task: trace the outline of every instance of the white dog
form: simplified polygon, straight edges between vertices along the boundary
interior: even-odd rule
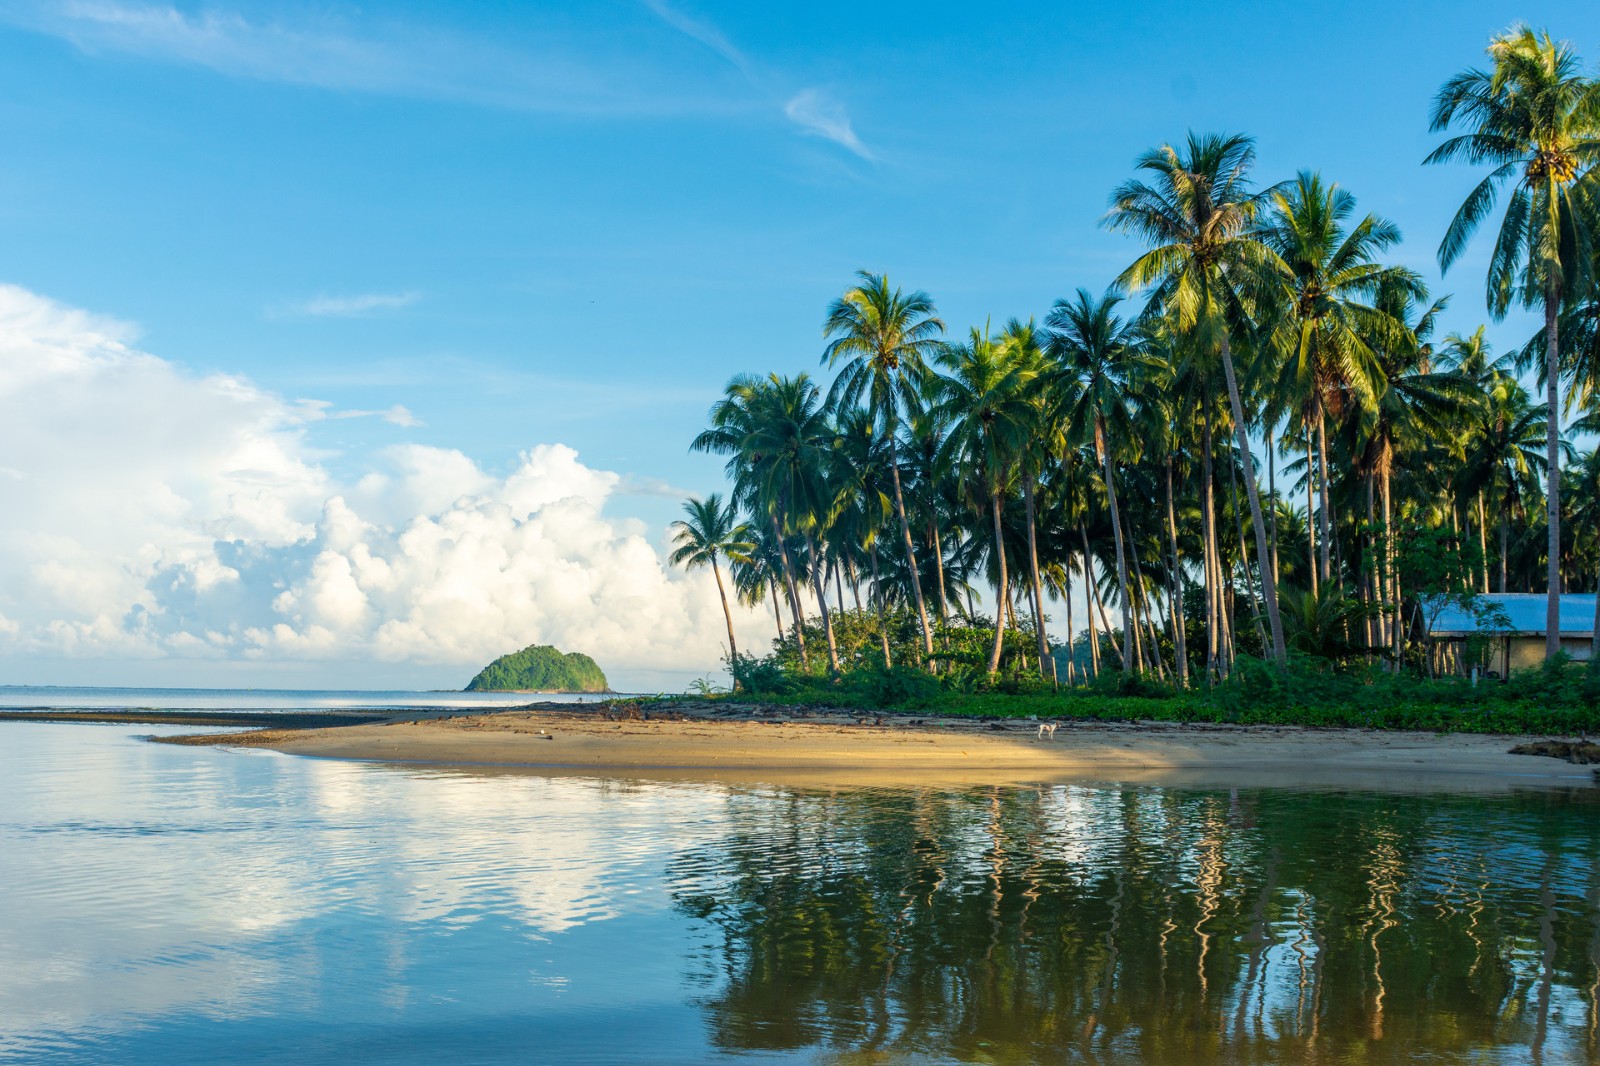
[[[1059,723],[1039,723],[1037,737],[1040,739],[1054,739]]]

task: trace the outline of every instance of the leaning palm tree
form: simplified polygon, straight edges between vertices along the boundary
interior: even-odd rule
[[[1494,206],[1500,189],[1510,181],[1511,191],[1488,270],[1487,295],[1490,312],[1499,320],[1513,302],[1529,307],[1543,302],[1547,436],[1546,504],[1548,531],[1546,650],[1551,657],[1559,650],[1560,538],[1560,351],[1558,321],[1565,296],[1581,283],[1592,260],[1595,225],[1592,208],[1597,163],[1600,159],[1600,85],[1586,77],[1579,58],[1570,46],[1520,24],[1489,42],[1490,69],[1469,69],[1450,78],[1437,94],[1431,114],[1431,130],[1441,132],[1460,119],[1469,130],[1444,142],[1426,158],[1427,164],[1460,161],[1491,164],[1495,168],[1468,196],[1449,226],[1437,253],[1441,270],[1448,270]]]
[[[1138,330],[1115,313],[1123,295],[1114,289],[1097,298],[1080,288],[1074,300],[1057,300],[1046,321],[1051,331],[1050,351],[1066,384],[1061,390],[1071,397],[1062,415],[1063,422],[1090,438],[1105,481],[1123,616],[1123,669],[1129,675],[1137,669],[1135,632],[1138,618],[1130,590],[1129,569],[1116,486],[1114,451],[1138,452],[1132,429],[1133,396],[1138,375],[1147,361],[1138,348]]]
[[[945,444],[949,466],[964,471],[986,498],[993,521],[993,558],[997,576],[995,636],[987,667],[990,675],[998,671],[1005,629],[1005,607],[1009,587],[1003,526],[1004,496],[1019,456],[1025,449],[1033,416],[1029,387],[1038,371],[1017,359],[1015,350],[974,329],[967,344],[943,346],[935,359],[946,372],[934,382],[939,410],[952,427]]]
[[[943,326],[928,295],[920,290],[905,295],[900,289],[890,289],[885,275],[858,271],[858,283],[833,302],[825,319],[824,336],[830,338],[822,359],[831,367],[842,360],[847,363],[834,382],[828,397],[829,408],[865,401],[865,405],[882,428],[890,449],[890,474],[926,656],[932,656],[933,642],[902,490],[895,440],[901,412],[914,401],[919,378],[925,371],[926,358],[937,350]]]
[[[713,493],[703,499],[690,498],[683,503],[686,518],[672,523],[675,547],[670,557],[672,564],[684,566],[688,571],[708,565],[713,571],[726,622],[730,653],[729,660],[735,691],[739,686],[738,653],[729,605],[718,560],[722,557],[743,562],[755,548],[749,527],[739,521],[737,507],[730,501],[725,504],[719,494]]]
[[[1149,182],[1133,178],[1115,190],[1105,222],[1110,227],[1142,237],[1152,247],[1123,272],[1117,283],[1130,291],[1153,286],[1152,305],[1170,310],[1180,331],[1221,356],[1239,454],[1243,464],[1255,535],[1258,566],[1269,619],[1274,654],[1281,664],[1288,660],[1252,453],[1248,444],[1245,412],[1232,356],[1231,333],[1247,324],[1265,275],[1283,275],[1286,266],[1255,237],[1254,228],[1265,194],[1250,191],[1247,178],[1255,156],[1252,139],[1239,135],[1190,135],[1181,151],[1168,144],[1144,154],[1136,166],[1152,175]]]

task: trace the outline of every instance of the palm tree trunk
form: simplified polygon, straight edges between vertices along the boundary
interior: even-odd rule
[[[775,618],[778,640],[781,644],[784,635],[779,598],[779,593],[776,579],[769,573],[768,580]]]
[[[988,674],[993,675],[998,671],[1003,646],[1004,630],[1004,612],[1006,604],[1007,573],[1003,540],[1001,516],[1002,512],[1000,492],[996,489],[991,496],[991,501],[997,575],[997,597],[994,641],[987,667]]]
[[[1203,525],[1202,538],[1207,618],[1207,643],[1206,672],[1208,684],[1221,677],[1220,656],[1221,602],[1219,588],[1220,566],[1217,561],[1215,526],[1215,504],[1213,466],[1214,442],[1212,436],[1209,399],[1209,395],[1205,399],[1203,423],[1203,462],[1202,466],[1203,488],[1201,496]]]
[[[1237,464],[1230,460],[1229,467],[1230,489],[1230,503],[1234,513],[1240,556],[1241,567],[1243,568],[1247,595],[1254,627],[1257,633],[1259,642],[1264,654],[1267,647],[1267,637],[1262,624],[1261,613],[1254,589],[1250,582],[1249,555],[1246,546],[1241,510],[1239,504]]]
[[[1319,520],[1315,514],[1316,508],[1314,470],[1312,439],[1309,423],[1305,425],[1306,433],[1306,495],[1307,509],[1306,524],[1308,540],[1308,569],[1310,576],[1310,587],[1313,598],[1318,595],[1320,574],[1317,549],[1317,527]]]
[[[933,547],[937,580],[939,601],[939,615],[941,624],[947,624],[949,615],[944,562],[943,558],[941,537],[938,528],[938,523],[936,519],[929,522],[930,542]]]
[[[1050,653],[1044,626],[1043,593],[1039,572],[1036,537],[1036,521],[1034,487],[1031,471],[1025,470],[1023,474],[1023,488],[1027,525],[1031,592],[1037,629],[1037,642],[1041,676],[1045,671],[1044,663],[1049,659],[1050,665],[1049,675],[1058,689],[1059,679],[1056,672],[1054,660]]]
[[[1070,552],[1068,552],[1064,564],[1063,600],[1065,604],[1067,632],[1067,646],[1069,653],[1067,668],[1069,686],[1076,684],[1076,666],[1075,662],[1076,636],[1072,603],[1072,596],[1070,570]]]
[[[730,652],[730,671],[733,677],[732,688],[736,692],[739,688],[738,671],[738,654],[731,617],[731,612],[725,592],[725,588],[715,554],[713,552],[711,562],[727,627]]]
[[[924,654],[931,658],[933,651],[932,636],[916,563],[915,551],[903,498],[896,445],[893,432],[889,436],[890,458],[890,469],[894,492],[897,514],[899,518],[919,621],[923,638]]]
[[[1368,553],[1371,558],[1367,566],[1367,600],[1370,610],[1372,604],[1382,605],[1387,603],[1384,576],[1384,568],[1379,562],[1379,547],[1374,544],[1371,532],[1375,524],[1374,475],[1369,473],[1365,480],[1366,521],[1368,530]],[[1367,618],[1368,648],[1387,647],[1388,641],[1384,618],[1381,608]]]
[[[1385,543],[1384,556],[1390,595],[1392,600],[1394,621],[1392,634],[1395,674],[1400,673],[1403,660],[1405,636],[1405,627],[1402,612],[1403,603],[1398,565],[1396,557],[1392,510],[1390,469],[1392,457],[1386,445],[1381,460],[1381,489]]]
[[[1228,338],[1225,331],[1222,338],[1221,352],[1239,451],[1244,463],[1244,476],[1253,519],[1257,551],[1258,571],[1262,574],[1263,596],[1267,606],[1274,652],[1279,663],[1287,665],[1287,654],[1277,597],[1276,583],[1270,579],[1270,564],[1265,525],[1255,473],[1254,460],[1249,448],[1245,419]]]
[[[1122,650],[1117,647],[1113,636],[1115,629],[1110,625],[1107,613],[1097,587],[1092,586],[1091,590],[1093,594],[1093,605],[1099,615],[1101,624],[1108,637],[1112,637],[1113,648],[1120,658],[1123,654]]]
[[[843,567],[840,558],[836,558],[830,563],[833,573],[838,611],[843,614],[846,610],[843,588],[842,573]]]
[[[1325,422],[1325,412],[1319,402],[1316,420],[1318,457],[1317,480],[1319,495],[1319,523],[1322,540],[1320,550],[1321,580],[1327,583],[1332,577],[1330,555],[1333,545],[1331,526],[1331,515]]]
[[[1554,657],[1560,649],[1559,608],[1562,583],[1560,561],[1560,422],[1558,316],[1561,295],[1558,280],[1552,279],[1546,286],[1545,299],[1547,426],[1547,474],[1546,503],[1548,534],[1546,637],[1546,658]]]
[[[1100,668],[1098,635],[1094,615],[1094,582],[1092,574],[1092,559],[1085,526],[1080,521],[1079,530],[1083,546],[1086,612],[1091,658],[1091,672],[1093,677],[1098,678]]]
[[[827,572],[812,536],[807,534],[807,544],[808,554],[811,560],[812,578],[817,595],[819,610],[823,620],[828,650],[829,667],[832,674],[837,677],[841,671],[837,651],[837,646],[829,608],[826,600]]]
[[[1096,448],[1103,466],[1116,556],[1119,588],[1122,601],[1123,623],[1123,639],[1122,656],[1124,673],[1130,675],[1138,669],[1135,632],[1137,618],[1130,594],[1128,565],[1126,559],[1116,491],[1113,465],[1105,442],[1103,418],[1097,414],[1094,428]]]
[[[1486,512],[1484,504],[1482,489],[1477,492],[1476,502],[1480,548],[1481,570],[1481,592],[1485,594],[1489,593],[1489,575],[1487,549]]]
[[[1498,580],[1498,592],[1502,594],[1506,593],[1507,579],[1508,532],[1508,524],[1507,507],[1501,507],[1499,521],[1499,557]]]
[[[1270,541],[1272,568],[1275,584],[1279,579],[1280,572],[1279,563],[1278,503],[1275,478],[1275,448],[1272,428],[1268,426],[1265,439],[1269,469],[1269,499],[1271,503],[1270,526]]]
[[[872,570],[873,589],[885,666],[886,670],[893,667],[885,613],[883,590],[879,569],[878,553],[875,538],[868,551]]]
[[[1188,687],[1188,668],[1186,642],[1186,625],[1183,609],[1183,577],[1176,525],[1173,480],[1173,457],[1169,454],[1166,460],[1166,502],[1167,520],[1172,562],[1171,610],[1175,657],[1175,668],[1180,689]]]
[[[804,635],[799,596],[793,569],[785,546],[780,523],[777,514],[769,514],[773,526],[793,617],[797,644],[803,666],[810,665]]]
[[[852,560],[846,555],[845,562],[847,569],[847,576],[858,616],[864,614],[864,610],[859,587],[859,576]],[[841,611],[843,606],[841,602]]]

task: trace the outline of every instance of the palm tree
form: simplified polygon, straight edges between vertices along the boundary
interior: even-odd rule
[[[1152,175],[1151,183],[1132,178],[1114,191],[1106,224],[1141,237],[1152,247],[1123,272],[1117,283],[1128,291],[1153,286],[1152,305],[1170,309],[1179,330],[1220,355],[1253,519],[1259,572],[1268,614],[1274,653],[1280,664],[1288,661],[1252,454],[1248,445],[1246,417],[1231,352],[1231,332],[1247,323],[1264,275],[1286,272],[1284,264],[1255,237],[1254,228],[1264,196],[1250,191],[1247,180],[1254,158],[1253,142],[1244,135],[1189,135],[1182,152],[1168,144],[1144,154],[1136,166]]]
[[[1508,520],[1513,513],[1523,513],[1525,501],[1538,498],[1539,482],[1548,462],[1544,450],[1548,424],[1548,407],[1533,404],[1526,390],[1514,377],[1496,377],[1481,403],[1481,412],[1468,437],[1462,471],[1463,483],[1472,490],[1487,492],[1499,517],[1499,592],[1507,592]]]
[[[1045,662],[1049,663],[1049,677],[1059,688],[1059,679],[1046,632],[1043,591],[1039,561],[1036,492],[1038,472],[1057,450],[1053,445],[1059,436],[1062,423],[1058,404],[1050,401],[1060,399],[1062,394],[1041,389],[1032,392],[1029,398],[1031,417],[1023,455],[1019,459],[1026,523],[1030,591],[1036,622],[1036,639],[1041,675],[1045,674]],[[1002,333],[1001,342],[1016,365],[1037,375],[1043,371],[1046,341],[1031,319],[1025,322],[1012,318]]]
[[[833,477],[841,506],[840,527],[852,542],[866,549],[872,577],[872,595],[877,614],[885,668],[893,666],[885,610],[885,596],[879,561],[878,538],[892,511],[892,503],[887,493],[888,449],[869,413],[860,408],[849,408],[836,417],[837,436],[835,442]]]
[[[719,494],[713,493],[702,500],[692,497],[683,503],[687,518],[672,523],[675,548],[670,557],[671,563],[690,570],[709,565],[714,574],[727,627],[730,654],[729,661],[735,691],[739,686],[738,654],[729,605],[718,561],[719,556],[742,561],[755,549],[748,526],[738,520],[737,507],[730,501],[725,504]]]
[[[1017,461],[1027,443],[1032,416],[1028,387],[1038,371],[1018,361],[1014,349],[997,343],[986,334],[974,329],[967,344],[942,346],[935,359],[948,373],[937,378],[934,387],[940,412],[952,427],[945,444],[949,464],[965,470],[986,496],[993,522],[993,557],[997,573],[995,636],[987,668],[991,675],[998,671],[1005,628],[1005,605],[1009,588],[1003,528],[1003,497]]]
[[[858,403],[864,396],[866,407],[882,428],[890,449],[890,473],[926,655],[932,656],[933,644],[902,488],[895,442],[901,412],[913,402],[919,378],[925,373],[926,358],[937,350],[944,325],[936,316],[931,298],[919,290],[906,295],[899,289],[890,289],[885,275],[858,271],[859,283],[833,302],[824,323],[824,336],[830,338],[822,359],[831,367],[843,359],[847,363],[829,390],[829,407]]]
[[[1510,181],[1512,187],[1488,271],[1487,295],[1490,312],[1499,320],[1514,300],[1528,307],[1543,301],[1547,422],[1546,508],[1548,544],[1546,650],[1549,657],[1559,651],[1560,537],[1560,351],[1558,321],[1564,297],[1591,264],[1594,223],[1586,200],[1592,193],[1595,163],[1600,160],[1600,85],[1584,77],[1580,59],[1570,47],[1521,24],[1493,39],[1487,49],[1492,69],[1469,69],[1450,78],[1436,95],[1430,129],[1439,133],[1461,118],[1469,132],[1449,138],[1428,156],[1425,163],[1461,161],[1490,164],[1495,168],[1469,195],[1451,222],[1437,254],[1442,271],[1448,269],[1494,206],[1500,189]]]
[[[1280,279],[1272,346],[1283,355],[1277,398],[1297,406],[1309,438],[1314,433],[1317,451],[1321,582],[1330,581],[1332,544],[1326,416],[1341,416],[1347,408],[1370,408],[1383,383],[1377,357],[1365,338],[1394,329],[1395,323],[1369,304],[1380,286],[1421,285],[1413,273],[1377,263],[1376,256],[1400,240],[1400,231],[1390,222],[1370,213],[1350,226],[1356,202],[1352,194],[1310,172],[1302,171],[1292,185],[1275,191],[1270,198],[1273,210],[1260,228],[1260,238],[1289,269]],[[1266,417],[1271,425],[1280,421],[1274,411]]]
[[[1149,363],[1138,349],[1138,331],[1114,313],[1123,295],[1113,288],[1097,299],[1081,288],[1073,301],[1057,300],[1046,322],[1051,331],[1050,350],[1065,381],[1062,391],[1069,396],[1061,420],[1090,437],[1105,480],[1123,614],[1123,669],[1130,675],[1136,668],[1136,610],[1130,591],[1129,569],[1116,487],[1113,447],[1136,455],[1138,449],[1132,430],[1132,399],[1137,374]]]

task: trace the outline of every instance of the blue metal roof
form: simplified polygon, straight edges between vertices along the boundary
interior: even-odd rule
[[[1479,601],[1499,604],[1510,620],[1510,632],[1544,635],[1548,597],[1543,593],[1502,593],[1480,595]],[[1592,592],[1560,595],[1559,633],[1563,637],[1590,637],[1593,633],[1596,595]],[[1478,633],[1481,629],[1470,613],[1452,604],[1442,608],[1433,624],[1432,631],[1435,635]]]

